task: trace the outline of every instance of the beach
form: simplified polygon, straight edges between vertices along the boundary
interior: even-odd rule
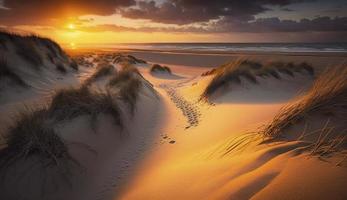
[[[17,199],[24,196],[28,199],[111,199],[138,200],[149,199],[293,199],[346,199],[347,167],[345,134],[346,106],[345,102],[346,92],[345,76],[347,72],[345,62],[346,54],[333,52],[304,53],[300,52],[242,52],[188,51],[174,50],[166,51],[130,49],[61,49],[53,42],[27,44],[38,53],[34,55],[11,50],[18,47],[15,39],[6,40],[6,49],[0,50],[7,58],[5,78],[1,79],[1,119],[0,188],[4,188],[0,198]],[[57,57],[44,56],[56,53]],[[21,36],[11,36],[19,40]]]

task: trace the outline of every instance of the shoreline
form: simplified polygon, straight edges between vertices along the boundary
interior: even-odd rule
[[[250,56],[259,55],[276,55],[297,56],[313,56],[336,57],[346,57],[347,59],[347,52],[291,52],[287,52],[281,51],[283,52],[273,51],[219,51],[207,50],[201,51],[195,50],[197,51],[191,50],[162,50],[148,49],[126,48],[86,48],[82,47],[80,48],[72,49],[66,48],[66,52],[77,51],[88,52],[88,51],[111,52],[109,51],[130,52],[142,52],[161,53],[165,54],[192,55],[207,55],[224,56],[247,55],[252,55]]]
[[[121,49],[109,48],[97,49],[81,48],[83,49],[66,50],[70,54],[93,53],[101,53],[116,52],[130,54],[134,56],[147,61],[150,63],[158,63],[166,65],[180,65],[194,67],[216,67],[230,61],[241,58],[246,59],[250,59],[262,62],[276,61],[287,62],[307,62],[315,66],[320,70],[327,67],[342,64],[347,61],[347,53],[282,53],[278,52],[274,53],[264,52],[259,53],[257,52],[246,52],[248,53],[240,52],[229,53],[215,52],[203,52],[181,51],[159,51],[149,50],[127,49]]]

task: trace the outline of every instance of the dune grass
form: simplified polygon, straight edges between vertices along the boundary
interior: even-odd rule
[[[79,88],[73,88],[60,90],[53,95],[52,101],[48,109],[49,117],[57,121],[61,121],[70,120],[77,117],[84,115],[91,115],[91,120],[92,125],[94,128],[96,123],[98,114],[102,113],[111,115],[114,120],[116,125],[122,128],[121,110],[115,99],[114,99],[110,93],[93,92],[87,87],[83,87]]]
[[[54,41],[48,38],[44,38],[36,36],[30,36],[31,38],[35,40],[39,43],[47,48],[55,57],[59,57],[59,56],[64,58],[64,57],[66,58],[67,56],[59,45]]]
[[[137,63],[144,64],[148,63],[147,62],[141,59],[139,59],[131,55],[128,55],[128,59],[129,57],[130,59],[135,61]]]
[[[115,124],[122,128],[123,126],[121,114],[121,110],[116,99],[108,93],[93,92],[86,86],[81,88],[73,88],[60,90],[55,93],[50,104],[39,109],[34,110],[28,108],[17,116],[14,123],[8,130],[6,136],[6,147],[0,151],[0,171],[5,170],[13,164],[20,160],[36,157],[40,160],[44,167],[56,166],[65,173],[69,170],[72,164],[79,165],[69,154],[67,145],[63,139],[56,132],[54,128],[58,123],[63,122],[82,116],[90,116],[92,129],[95,130],[98,115],[103,113],[111,116],[114,120]]]
[[[314,75],[314,71],[312,66],[306,63],[295,64],[291,63],[276,62],[272,62],[264,64],[256,62],[249,60],[237,60],[232,62],[227,63],[219,67],[203,73],[202,76],[208,76],[212,75],[214,76],[206,88],[201,96],[201,99],[206,99],[212,95],[215,91],[222,87],[226,86],[231,83],[232,84],[240,84],[242,79],[242,78],[254,84],[258,84],[258,78],[263,77],[261,78],[273,77],[277,79],[282,79],[282,73],[293,77],[295,72],[300,73],[306,72],[307,74]]]
[[[112,77],[109,81],[107,85],[109,88],[113,88],[117,90],[117,96],[127,104],[130,109],[133,114],[134,112],[136,107],[136,103],[138,98],[139,91],[142,85],[142,83],[140,79],[138,70],[130,65],[125,65],[121,71]]]
[[[59,62],[59,63],[56,64],[56,70],[64,74],[68,72],[67,71],[63,64]]]
[[[345,64],[332,68],[330,68],[323,72],[314,83],[312,87],[305,96],[301,97],[297,102],[286,106],[275,116],[272,122],[263,129],[262,134],[267,137],[275,138],[280,137],[285,130],[291,126],[303,120],[307,117],[315,114],[319,114],[325,116],[338,115],[347,118],[347,83],[346,79],[347,75],[347,66]]]
[[[70,59],[69,67],[75,70],[76,71],[80,70],[79,69],[77,62],[73,59]]]
[[[3,56],[0,56],[0,80],[4,78],[8,78],[15,82],[17,84],[24,87],[28,86],[22,78],[10,69],[6,60]]]
[[[120,54],[116,54],[112,57],[114,58],[113,63],[115,63],[119,64],[125,62],[127,62],[131,64],[143,64],[147,63],[146,61],[139,59],[131,55],[124,55]]]
[[[319,132],[319,136],[316,141],[312,141],[309,147],[310,151],[309,155],[312,156],[325,157],[335,153],[341,151],[346,143],[347,134],[346,130],[337,135],[333,136],[331,133],[334,131],[334,127],[329,126],[330,119],[329,121],[328,119],[324,126]],[[299,139],[304,139],[304,136],[301,138]]]
[[[38,50],[33,41],[25,39],[26,38],[19,38],[13,43],[15,43],[16,49],[17,54],[30,63],[36,69],[40,69],[40,67],[43,63],[43,60]]]
[[[150,71],[151,73],[160,72],[165,72],[171,74],[171,70],[170,68],[166,66],[162,66],[158,64],[155,64],[151,66]]]
[[[21,34],[13,32],[3,31],[0,30],[0,39],[10,40],[16,44],[17,45],[19,45],[24,41],[32,43],[36,45],[42,46],[46,47],[53,56],[56,57],[60,56],[61,57],[66,57],[66,55],[62,49],[56,42],[49,38],[47,38],[32,34]]]
[[[85,80],[84,85],[89,85],[98,79],[102,77],[104,77],[110,75],[115,72],[115,70],[114,66],[106,63],[103,63],[98,65],[95,72],[89,77]]]
[[[40,66],[43,65],[43,55],[41,55],[39,50],[42,50],[47,53],[46,55],[51,62],[54,63],[54,59],[59,57],[67,61],[68,61],[68,57],[59,45],[54,41],[48,38],[37,36],[39,35],[27,34],[28,35],[5,31],[0,29],[0,41],[9,41],[13,43],[15,47],[16,53],[21,57],[30,63],[32,67],[36,69],[40,69]]]
[[[79,164],[71,156],[63,139],[58,136],[52,126],[47,122],[48,112],[45,107],[39,110],[27,110],[18,115],[14,124],[9,129],[7,136],[7,147],[0,151],[0,169],[3,170],[20,160],[25,160],[32,157],[36,157],[40,159],[42,165],[46,168],[53,166],[58,167],[64,174],[71,164]]]
[[[6,40],[0,37],[0,49],[7,50]]]

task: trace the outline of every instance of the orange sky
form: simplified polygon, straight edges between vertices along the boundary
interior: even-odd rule
[[[0,0],[0,27],[10,30],[25,31],[34,33],[51,38],[62,44],[72,44],[76,46],[84,44],[109,43],[144,43],[167,42],[288,42],[325,42],[347,40],[344,36],[347,32],[346,24],[347,20],[347,3],[343,0],[334,0],[328,1],[322,0],[310,1],[299,3],[295,0],[242,0],[238,1],[220,0],[211,1],[207,0],[196,1],[188,0],[156,0],[152,1],[136,0],[55,0]]]

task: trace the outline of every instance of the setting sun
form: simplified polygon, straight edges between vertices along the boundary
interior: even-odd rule
[[[347,36],[347,0],[96,0],[0,0],[0,200],[177,200],[327,200],[347,200]]]
[[[75,24],[70,23],[69,25],[68,23],[68,29],[71,30],[75,30],[76,29]]]

